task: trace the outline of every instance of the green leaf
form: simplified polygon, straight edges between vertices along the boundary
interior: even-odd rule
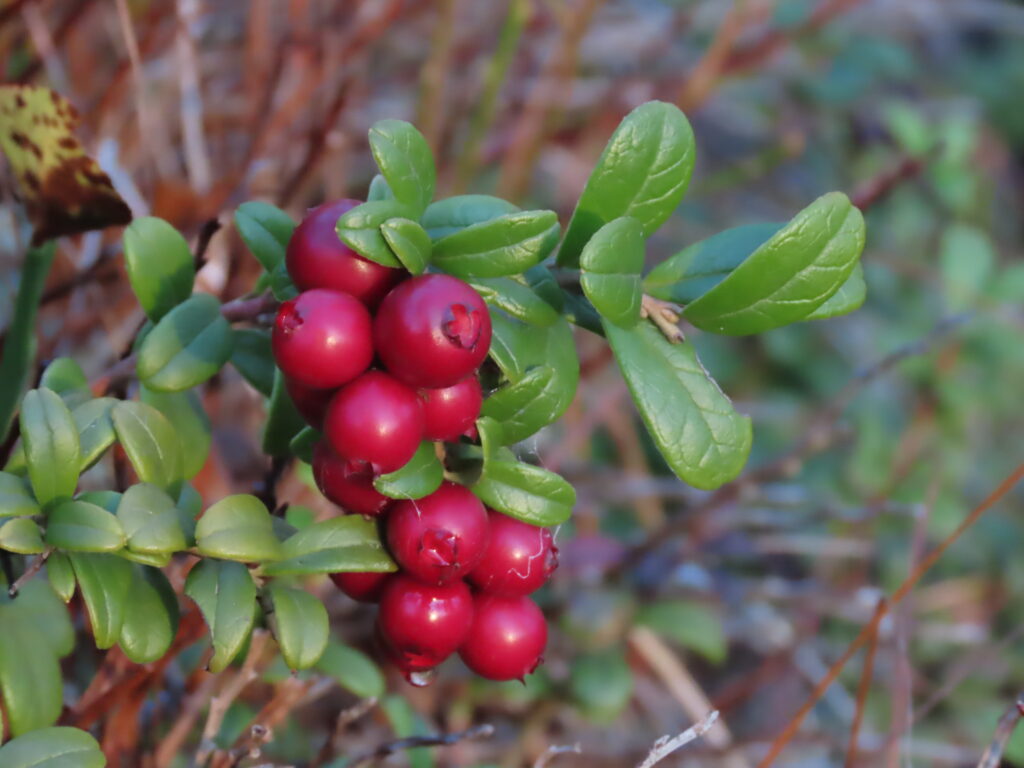
[[[39,526],[29,517],[19,517],[8,520],[0,525],[0,549],[24,555],[40,554],[45,548]]]
[[[296,226],[295,222],[287,213],[272,205],[261,201],[250,201],[239,206],[235,213],[235,224],[244,243],[268,273],[284,262],[287,245]]]
[[[55,551],[50,554],[46,562],[46,572],[51,587],[64,603],[68,603],[74,595],[76,584],[74,571],[69,558],[66,554]]]
[[[186,549],[186,540],[182,530],[179,512],[173,499],[157,487],[146,483],[141,483],[132,486],[125,491],[117,508],[117,517],[125,531],[129,548],[139,553],[160,555]]]
[[[219,673],[238,655],[251,632],[255,621],[257,590],[246,567],[239,563],[208,559],[204,559],[194,566],[186,578],[185,593],[198,605],[210,631],[214,652],[209,664],[210,673]]]
[[[727,642],[719,613],[709,606],[692,600],[665,600],[643,605],[636,618],[636,623],[648,627],[678,644],[701,655],[713,664],[720,664],[725,660],[727,653]]]
[[[96,647],[102,650],[111,647],[117,642],[126,612],[129,608],[128,597],[133,573],[131,563],[113,554],[106,554],[73,552],[69,555],[90,620]]]
[[[656,445],[670,467],[684,481],[699,489],[713,489],[736,477],[745,463],[751,447],[752,431],[750,419],[737,413],[729,400],[699,362],[691,343],[672,344],[649,322],[630,330],[621,329],[610,323],[604,323],[606,335],[641,416]]]
[[[284,659],[291,670],[307,669],[315,665],[326,649],[329,637],[329,624],[327,611],[319,600],[304,590],[285,586],[275,581],[267,587],[274,611],[274,620],[271,624]]]
[[[168,650],[178,629],[179,609],[176,595],[166,576],[156,568],[136,566],[128,597],[131,610],[127,612],[120,631],[119,645],[130,660],[139,664],[149,663],[160,659]]]
[[[188,483],[183,483],[176,503],[176,507],[181,528],[185,538],[186,546],[190,547],[194,545],[196,521],[202,510],[202,498],[196,489]]]
[[[85,731],[69,727],[50,727],[30,732],[17,738],[0,748],[0,763],[6,768],[105,768],[106,759],[95,739]]]
[[[68,609],[48,582],[41,579],[32,579],[22,586],[15,601],[17,620],[26,621],[37,630],[43,643],[58,657],[65,657],[73,651],[75,646],[75,631]]]
[[[693,132],[685,116],[675,105],[653,101],[638,107],[623,119],[606,146],[584,189],[570,223],[558,257],[559,266],[576,267],[584,245],[601,227],[619,217],[628,216],[638,220],[647,238],[662,224],[681,202],[692,174],[695,156]]]
[[[220,301],[208,294],[196,294],[172,310],[160,320],[142,343],[138,353],[137,371],[140,381],[154,391],[173,392],[185,390],[205,381],[218,372],[231,356],[233,340],[230,325],[220,312]]]
[[[423,272],[430,260],[432,244],[430,238],[420,225],[414,221],[403,218],[395,218],[385,221],[380,228],[384,240],[401,263],[411,274],[417,275]]]
[[[142,385],[140,392],[141,401],[152,406],[162,413],[174,427],[179,443],[182,462],[182,476],[187,479],[193,478],[202,470],[208,456],[212,440],[211,425],[198,395],[195,391],[188,391],[168,393],[155,392]]]
[[[658,265],[644,278],[643,285],[645,292],[659,299],[684,304],[694,301],[724,280],[729,274],[763,244],[779,231],[784,225],[779,223],[756,223],[728,229],[691,245]]]
[[[373,481],[374,488],[384,495],[396,499],[417,499],[422,498],[436,491],[442,484],[444,469],[436,454],[434,443],[425,441],[421,444],[412,458],[406,465],[393,472],[381,475]]]
[[[112,552],[122,549],[126,541],[125,531],[115,516],[103,508],[85,501],[74,500],[61,503],[49,514],[47,522],[46,541],[48,545],[68,551],[93,552]]]
[[[271,517],[263,503],[256,496],[239,494],[227,497],[208,508],[196,525],[195,535],[197,548],[201,554],[217,558],[247,562],[260,562],[279,559],[282,553],[280,543],[274,535]]]
[[[708,331],[730,335],[741,335],[761,332],[804,319],[829,299],[849,277],[863,250],[865,234],[863,216],[844,194],[834,191],[820,198],[795,216],[792,220],[758,248],[723,280],[685,308],[684,317],[698,327]]]
[[[322,434],[318,431],[311,427],[307,426],[298,433],[290,442],[290,449],[291,453],[304,462],[311,464],[315,445],[322,439]]]
[[[523,211],[503,215],[485,222],[469,226],[435,241],[432,259],[433,264],[443,271],[461,278],[479,277],[488,278],[518,274],[537,264],[549,255],[557,243],[559,236],[558,216],[552,211]]]
[[[171,562],[171,553],[164,553],[152,554],[136,552],[128,549],[123,549],[114,554],[133,563],[158,569],[166,567]]]
[[[621,649],[612,649],[578,656],[571,663],[569,686],[574,702],[584,711],[588,718],[601,724],[609,724],[619,717],[631,698],[634,686],[632,671]]]
[[[436,180],[436,171],[431,150],[422,134],[412,125],[401,120],[387,119],[376,122],[369,131],[369,141],[372,154],[389,188],[396,199],[412,208],[416,215],[410,218],[418,219],[433,198]]]
[[[367,197],[367,202],[386,200],[394,200],[394,195],[383,176],[377,173],[372,179],[369,186]]]
[[[50,390],[58,394],[69,408],[73,410],[79,405],[92,398],[92,394],[86,377],[79,364],[71,358],[65,357],[58,357],[48,364],[41,375],[39,386]]]
[[[392,572],[397,567],[386,551],[380,540],[379,530],[375,522],[356,515],[347,515],[333,518],[311,525],[294,534],[283,543],[283,560],[263,566],[263,571],[268,575],[296,575],[341,572]]]
[[[10,729],[15,738],[36,729],[53,725],[61,714],[63,695],[60,666],[50,643],[36,624],[32,615],[21,608],[22,599],[0,605],[0,681],[0,687]]]
[[[280,371],[275,370],[273,390],[267,408],[267,415],[262,442],[262,451],[271,456],[278,457],[290,455],[290,442],[305,428],[306,424],[287,392],[283,375]]]
[[[329,642],[323,654],[315,666],[318,671],[334,679],[341,686],[361,699],[378,698],[385,694],[386,686],[384,678],[378,666],[370,657],[358,650],[335,642]]]
[[[122,494],[115,491],[107,490],[98,490],[94,491],[85,491],[78,493],[75,497],[76,500],[83,501],[101,507],[107,511],[112,513],[116,513],[122,497]]]
[[[807,320],[815,320],[831,318],[851,313],[863,305],[866,299],[867,289],[862,264],[858,261],[850,275],[837,292],[804,319]]]
[[[258,290],[264,290],[268,285],[274,297],[279,301],[286,301],[296,297],[299,292],[293,283],[290,275],[287,270],[286,264],[283,260],[272,272],[261,277],[256,286]]]
[[[596,232],[583,248],[580,258],[581,273],[580,282],[584,293],[601,315],[620,327],[631,328],[640,321],[641,299],[640,275],[644,264],[644,242],[643,231],[639,223],[631,217],[621,217],[611,221]]]
[[[0,518],[5,517],[30,516],[40,514],[41,510],[27,483],[23,478],[4,472],[0,472]]]
[[[500,198],[482,194],[471,194],[452,197],[429,204],[420,221],[432,240],[437,240],[452,234],[472,225],[486,222],[498,217],[519,211],[517,206]]]
[[[341,215],[337,225],[337,232],[340,240],[365,258],[387,267],[402,267],[401,263],[392,251],[384,238],[380,228],[387,220],[395,218],[418,219],[418,211],[397,200],[382,200],[362,204]]]
[[[939,259],[941,268],[942,286],[947,305],[954,311],[965,311],[974,305],[991,279],[998,257],[989,234],[982,229],[957,221],[947,227],[941,236]]]
[[[232,329],[233,345],[230,362],[253,388],[266,397],[271,397],[274,374],[274,362],[271,349],[270,332],[265,330],[252,328]]]
[[[525,271],[521,278],[536,294],[558,312],[563,310],[565,299],[565,295],[551,271],[545,265],[537,265]]]
[[[172,494],[176,493],[178,485],[183,478],[180,444],[175,429],[163,414],[145,403],[125,401],[116,404],[110,412],[118,438],[128,457],[140,481],[150,483]]]
[[[551,385],[557,374],[555,369],[545,364],[533,368],[517,381],[508,383],[486,398],[480,413],[500,423],[509,444],[522,440],[558,418],[551,411],[558,403],[546,394],[552,391]]]
[[[194,258],[186,241],[176,229],[164,220],[153,217],[136,218],[124,232],[123,240],[126,270],[133,290],[147,316],[155,323],[191,295],[195,276]]]
[[[554,526],[565,522],[570,518],[575,499],[575,492],[571,485],[558,475],[540,467],[518,462],[493,459],[486,462],[481,477],[471,489],[478,498],[493,509],[533,525],[542,526]]]
[[[20,416],[21,437],[24,445],[29,478],[37,501],[44,506],[58,498],[72,496],[78,480],[80,461],[80,448],[78,432],[70,412],[58,395],[46,388],[29,391],[23,399]]]
[[[498,308],[518,319],[529,324],[545,327],[554,323],[559,317],[558,312],[529,286],[511,278],[501,277],[497,278],[476,278],[471,280],[470,284],[490,306]]]
[[[80,469],[83,471],[94,465],[116,441],[116,435],[111,415],[113,407],[119,401],[114,398],[102,397],[87,401],[75,407],[71,414],[79,435],[80,451]]]

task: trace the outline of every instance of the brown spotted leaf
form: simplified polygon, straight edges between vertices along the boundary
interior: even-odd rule
[[[108,176],[86,152],[74,134],[79,118],[76,110],[65,98],[47,88],[21,85],[2,85],[0,89],[0,147],[7,156],[34,228],[33,246],[52,238],[128,223],[132,217],[129,208],[114,189]]]

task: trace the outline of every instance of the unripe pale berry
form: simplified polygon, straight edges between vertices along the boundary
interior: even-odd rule
[[[475,371],[488,354],[492,331],[488,310],[481,297],[466,283],[448,275],[430,274],[416,277],[399,284],[382,301],[374,321],[374,336],[377,352],[388,371],[403,381],[417,388],[441,388],[451,386]]]
[[[383,640],[397,664],[405,672],[423,671],[437,666],[462,645],[468,633],[473,615],[473,597],[464,582],[456,581],[443,586],[423,584],[399,572],[388,579],[381,594],[378,626]]]
[[[459,651],[461,658],[472,671],[485,678],[498,681],[520,679],[534,671],[541,662],[547,639],[547,627],[542,611],[527,597],[512,598],[478,593],[474,600],[474,618],[469,632]]]
[[[454,442],[472,429],[479,415],[483,399],[480,382],[474,374],[449,387],[438,389],[421,389],[418,394],[422,397],[425,423],[424,432],[425,439]]]
[[[334,389],[353,380],[368,368],[373,358],[370,314],[365,307],[353,297],[341,292],[318,289],[308,291],[282,304],[276,316],[272,336],[272,349],[276,362],[287,378],[300,385],[312,389]]]
[[[489,542],[480,562],[468,577],[469,582],[483,592],[512,597],[528,595],[544,584],[558,565],[557,548],[553,543],[550,529],[531,525],[489,509]]]
[[[331,579],[337,587],[341,591],[353,600],[366,603],[375,603],[379,601],[385,585],[392,573],[376,572],[339,572],[330,574]]]
[[[364,462],[341,458],[333,451],[326,440],[321,440],[314,448],[312,467],[314,478],[317,486],[326,498],[349,513],[371,516],[382,514],[394,501],[378,492],[373,485],[374,474],[370,465]]]

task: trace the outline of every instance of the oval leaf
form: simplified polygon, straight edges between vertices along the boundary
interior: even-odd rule
[[[384,694],[386,687],[384,678],[378,666],[370,657],[358,650],[335,642],[330,642],[316,665],[318,671],[331,677],[344,688],[361,699],[378,698]]]
[[[36,729],[53,725],[61,713],[63,698],[60,666],[56,655],[37,626],[32,615],[20,610],[17,600],[0,606],[0,671],[0,688],[10,730],[15,737]]]
[[[559,266],[576,267],[585,243],[604,225],[619,217],[630,216],[640,223],[646,238],[662,224],[681,202],[691,177],[695,156],[693,132],[684,114],[675,106],[664,102],[652,101],[639,106],[624,118],[610,139],[588,180],[574,213],[558,256]]]
[[[46,572],[51,587],[64,603],[68,603],[74,595],[76,584],[74,571],[69,558],[66,554],[54,551],[50,555],[46,562]]]
[[[261,201],[250,201],[239,206],[235,213],[235,225],[244,243],[268,273],[284,262],[287,245],[296,226],[295,222],[287,213],[272,205]]]
[[[837,292],[804,319],[807,320],[818,320],[841,316],[852,312],[861,307],[866,299],[867,289],[862,264],[858,260],[853,271]]]
[[[185,592],[199,607],[210,630],[214,652],[209,664],[209,670],[214,673],[222,671],[238,654],[250,634],[254,624],[257,594],[256,588],[246,567],[239,563],[208,559],[204,559],[191,569],[186,579]]]
[[[97,554],[73,552],[69,555],[90,620],[96,647],[102,650],[112,647],[117,641],[128,605],[127,599],[132,579],[132,564],[114,554]]]
[[[182,478],[181,465],[181,451],[176,431],[167,418],[153,407],[143,403],[126,401],[117,403],[112,409],[111,415],[118,438],[128,457],[140,481],[150,483],[170,493],[175,492]]]
[[[428,206],[421,219],[421,223],[432,240],[438,240],[472,225],[486,222],[501,216],[519,211],[518,207],[509,202],[497,197],[479,194],[453,196],[433,203]]]
[[[425,139],[417,129],[407,122],[391,119],[377,121],[369,130],[369,141],[372,154],[393,196],[413,209],[417,220],[433,197],[436,180],[436,172],[432,153]]]
[[[133,290],[147,316],[155,323],[176,306],[190,297],[195,279],[194,259],[186,241],[176,229],[164,220],[154,217],[142,217],[134,220],[124,232],[123,240],[126,270]]]
[[[691,343],[671,344],[651,323],[643,323],[629,331],[605,322],[607,338],[642,418],[656,445],[670,467],[684,481],[697,488],[714,489],[737,476],[745,463],[751,447],[752,432],[750,418],[737,413],[728,398],[704,369]]]
[[[484,401],[481,411],[482,415],[493,419],[502,425],[502,435],[507,434],[507,442],[511,444],[537,432],[544,426],[555,420],[551,411],[554,404],[550,397],[541,397],[549,388],[556,375],[555,369],[546,364],[532,369],[517,381],[511,382],[494,392]]]
[[[254,496],[241,494],[227,497],[209,508],[197,522],[195,531],[196,545],[201,554],[217,558],[247,562],[259,562],[279,559],[282,553],[280,543],[274,535],[271,517],[263,503]]]
[[[274,367],[269,331],[251,328],[232,329],[233,345],[230,362],[253,388],[266,397],[270,397],[273,385]]]
[[[116,441],[116,435],[111,415],[113,407],[119,401],[115,398],[103,397],[85,402],[77,406],[71,413],[79,434],[80,450],[80,469],[83,471],[94,465]]]
[[[182,476],[186,479],[194,478],[202,469],[208,456],[212,440],[211,425],[197,393],[193,391],[168,393],[154,392],[144,385],[140,392],[141,401],[152,406],[162,413],[174,427],[178,438],[182,463]]]
[[[443,466],[438,458],[433,442],[423,442],[407,464],[394,472],[381,475],[374,480],[373,485],[381,494],[396,499],[420,499],[439,489],[443,479]]]
[[[89,502],[77,500],[63,502],[50,513],[47,520],[46,544],[67,551],[92,552],[112,552],[122,549],[126,541],[125,532],[117,518],[105,509]]]
[[[430,260],[432,243],[428,235],[418,223],[405,218],[396,218],[385,221],[380,227],[383,238],[401,263],[411,274],[418,275],[423,272]]]
[[[48,364],[42,374],[39,386],[57,393],[71,410],[93,397],[86,377],[80,366],[75,360],[65,357],[58,357]]]
[[[308,526],[294,534],[283,543],[283,560],[263,566],[263,571],[268,575],[293,575],[340,572],[391,572],[397,568],[382,544],[378,528],[375,522],[356,515],[347,515],[333,518]]]
[[[563,523],[569,519],[576,498],[574,488],[560,476],[542,468],[520,462],[492,458],[485,460],[481,477],[471,488],[474,494],[490,508],[533,525],[542,526],[551,526]]]
[[[72,496],[78,480],[80,461],[80,447],[78,431],[68,408],[57,394],[45,388],[28,391],[23,400],[20,415],[20,426],[29,478],[37,501],[44,506],[58,498]]]
[[[383,176],[377,173],[371,180],[366,198],[367,202],[383,200],[394,200],[394,195]]]
[[[329,624],[327,612],[322,603],[306,591],[289,587],[274,582],[269,586],[268,591],[274,611],[274,620],[271,625],[285,661],[291,670],[307,669],[315,665],[325,651],[329,637]]]
[[[0,471],[0,518],[5,517],[30,516],[39,514],[41,510],[25,479],[15,475]]]
[[[475,278],[469,282],[472,286],[490,306],[499,308],[512,316],[529,324],[545,327],[554,323],[559,317],[558,312],[529,286],[511,278],[501,277],[497,278]]]
[[[27,733],[16,738],[0,748],[0,764],[7,768],[105,768],[106,759],[95,739],[85,731],[69,727],[49,727]]]
[[[439,269],[458,277],[501,277],[520,273],[537,264],[549,255],[557,243],[559,235],[557,215],[551,211],[525,211],[502,215],[486,222],[472,225],[438,240],[434,246],[432,261]]]
[[[644,243],[643,232],[639,222],[630,217],[620,217],[606,224],[594,234],[584,247],[580,257],[581,274],[580,281],[584,293],[601,315],[620,327],[627,328],[635,326],[640,319],[641,301],[640,275],[644,262]]]
[[[177,632],[179,617],[179,609],[176,595],[165,575],[157,568],[136,566],[128,598],[131,608],[126,615],[120,631],[119,645],[129,659],[138,664],[150,663],[159,659],[167,652]]]
[[[219,300],[208,294],[196,294],[161,318],[142,343],[138,353],[137,372],[140,380],[154,391],[173,392],[185,390],[205,381],[219,371],[231,356],[232,335],[230,325],[221,314]]]
[[[387,267],[402,267],[401,263],[391,250],[380,230],[381,225],[392,218],[418,219],[417,211],[397,200],[383,200],[365,203],[354,208],[340,217],[336,227],[340,240],[365,258]]]
[[[182,530],[179,512],[173,499],[157,487],[146,483],[141,483],[132,486],[125,491],[117,508],[117,517],[125,531],[129,548],[139,553],[160,555],[185,549],[186,541]]]
[[[40,554],[45,548],[40,528],[30,517],[19,517],[7,521],[0,525],[0,549],[24,555]]]

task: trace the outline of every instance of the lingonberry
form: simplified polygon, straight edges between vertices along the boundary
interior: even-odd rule
[[[291,379],[286,379],[285,384],[287,392],[302,417],[309,425],[319,430],[322,426],[327,407],[335,391],[334,389],[313,389]]]
[[[337,455],[326,440],[321,440],[314,448],[312,467],[314,479],[321,492],[328,499],[350,513],[372,516],[381,514],[394,501],[376,490],[373,484],[374,474],[369,464],[363,461],[344,459]]]
[[[384,587],[391,574],[382,572],[339,572],[330,574],[331,579],[339,590],[355,601],[367,603],[375,603],[379,601]]]
[[[481,676],[493,680],[506,680],[521,679],[536,668],[541,662],[547,638],[546,622],[539,608],[527,597],[504,597],[496,595],[478,594],[474,600],[474,617],[469,633],[459,651],[461,658],[472,671]]]
[[[489,509],[489,540],[480,563],[468,576],[469,581],[481,591],[509,597],[528,595],[540,587],[558,566],[557,549],[553,544],[551,530],[526,523]]]
[[[386,267],[362,258],[339,239],[336,229],[338,218],[361,203],[357,200],[343,199],[323,204],[311,210],[295,230],[288,244],[286,255],[286,267],[295,285],[301,290],[324,288],[342,291],[350,294],[372,309],[376,307],[387,292],[406,275],[404,270]]]
[[[437,389],[423,389],[418,392],[423,400],[424,420],[424,435],[427,440],[457,441],[459,437],[473,428],[475,421],[479,415],[483,399],[480,383],[476,376],[472,375],[449,387]]]
[[[335,291],[318,289],[305,292],[281,305],[277,314],[272,335],[272,350],[277,363],[287,378],[305,387],[313,389],[333,389],[353,380],[367,369],[373,358],[370,315],[366,308],[350,295]]]
[[[480,296],[466,283],[448,275],[430,274],[416,277],[399,284],[382,301],[374,321],[374,336],[377,352],[389,372],[410,385],[420,388],[441,388],[453,385],[473,372],[486,357],[491,339],[492,328],[487,308]]]
[[[422,671],[435,667],[463,644],[469,630],[473,615],[473,599],[467,585],[460,580],[442,586],[425,584],[401,573],[390,576],[381,593],[378,626],[383,640],[397,663],[404,672]]]
[[[461,485],[445,481],[434,493],[420,499],[399,501],[391,510],[386,523],[388,544],[392,555],[408,574],[427,583],[442,584],[461,578],[477,566],[487,546],[488,534],[488,522],[485,508],[473,493]]]
[[[338,391],[329,405],[324,424],[326,436],[336,453],[349,460],[365,462],[371,465],[375,473],[391,472],[409,462],[422,440],[423,430],[423,417],[421,401],[415,391],[388,374],[378,371],[369,371]]]

